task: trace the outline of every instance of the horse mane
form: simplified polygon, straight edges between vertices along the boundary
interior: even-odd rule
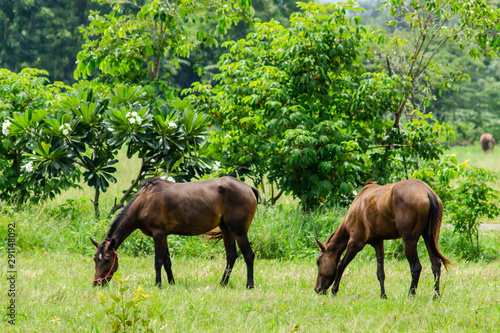
[[[151,187],[155,185],[163,179],[156,177],[147,181],[142,185],[140,190],[136,193],[138,194],[143,191],[151,190],[150,189]]]
[[[341,226],[339,225],[331,235],[328,239],[326,243],[327,244],[328,244],[339,228]]]
[[[106,240],[110,241],[109,236],[113,234],[118,227],[118,226],[123,219],[123,218],[126,214],[139,195],[141,193],[147,190],[156,183],[159,179],[160,178],[154,178],[150,180],[143,184],[139,190],[125,206],[115,218],[111,224],[110,228],[107,233],[105,240]]]

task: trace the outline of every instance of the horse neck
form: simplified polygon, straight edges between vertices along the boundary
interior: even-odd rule
[[[106,239],[109,240],[115,239],[115,250],[119,248],[119,247],[128,236],[139,227],[136,218],[132,215],[127,212],[122,216],[118,216],[119,220],[115,220],[107,234]]]
[[[344,219],[340,226],[339,226],[330,239],[327,245],[331,244],[335,244],[336,246],[334,247],[339,248],[345,247],[343,246],[347,244],[347,243],[349,239],[349,234],[346,228],[346,219]]]

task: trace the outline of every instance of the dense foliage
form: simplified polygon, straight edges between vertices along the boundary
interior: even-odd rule
[[[306,210],[332,200],[350,202],[358,188],[368,180],[377,180],[386,183],[406,178],[424,161],[438,158],[443,149],[439,143],[450,136],[447,126],[437,122],[429,115],[423,115],[411,101],[417,82],[408,82],[408,76],[380,71],[365,72],[360,59],[373,53],[366,43],[376,37],[359,24],[359,18],[345,13],[353,7],[331,6],[329,12],[322,6],[301,4],[303,12],[292,14],[290,21],[290,28],[286,29],[274,21],[256,25],[256,32],[239,41],[226,43],[229,52],[222,57],[220,63],[221,74],[215,76],[216,86],[196,84],[190,91],[197,94],[200,107],[206,108],[220,129],[210,138],[217,155],[224,159],[228,166],[247,169],[258,179],[265,175],[280,188],[300,199]]]
[[[56,97],[70,87],[58,84],[48,84],[45,71],[33,69],[23,69],[18,75],[5,69],[0,69],[0,118],[2,122],[2,132],[0,136],[0,199],[20,203],[24,202],[29,198],[33,201],[42,201],[48,197],[52,198],[63,190],[76,185],[78,177],[74,166],[65,164],[49,166],[42,159],[38,177],[29,181],[22,176],[32,171],[32,165],[27,160],[26,154],[37,150],[41,153],[45,151],[45,143],[39,141],[37,137],[41,132],[40,126],[49,112],[58,102]],[[27,135],[20,137],[13,136],[14,133],[10,127],[15,122],[14,118],[19,120],[19,125],[26,129]],[[67,158],[63,147],[56,144],[48,158],[57,157],[62,160]]]
[[[375,63],[383,64],[387,71],[407,76],[408,80],[414,80],[414,75],[419,72],[421,65],[430,61],[432,73],[427,72],[417,82],[426,82],[415,89],[418,93],[412,102],[427,112],[432,112],[437,120],[449,123],[457,133],[455,144],[467,144],[479,139],[480,135],[486,132],[492,133],[496,137],[500,137],[498,98],[499,67],[500,61],[495,47],[498,35],[497,18],[500,2],[496,0],[488,1],[430,1],[420,6],[408,6],[403,9],[400,1],[360,0],[360,5],[367,10],[359,14],[364,19],[363,24],[382,29],[393,39],[381,48],[377,47],[374,60],[364,65],[372,70]],[[388,11],[376,10],[383,4],[398,15],[391,17]],[[483,50],[487,51],[485,56],[479,57]],[[413,55],[418,49],[420,56]],[[477,25],[485,28],[476,30]],[[464,29],[464,23],[470,27]],[[473,17],[466,13],[474,13]],[[440,9],[428,11],[432,8]]]
[[[149,94],[143,87],[120,85],[115,85],[113,89],[96,83],[92,84],[86,83],[67,93],[53,96],[48,101],[42,100],[51,107],[30,109],[20,112],[18,108],[4,125],[4,135],[8,136],[3,147],[7,154],[7,159],[15,162],[6,173],[10,182],[2,185],[2,192],[6,199],[24,202],[28,197],[42,199],[46,196],[52,197],[62,189],[76,185],[82,174],[84,182],[95,189],[94,201],[95,213],[99,217],[99,197],[101,191],[105,192],[110,182],[116,182],[114,175],[116,169],[113,165],[117,163],[115,156],[122,147],[126,147],[128,159],[137,154],[142,163],[135,179],[119,203],[112,209],[111,213],[123,206],[124,202],[146,177],[162,175],[186,181],[209,170],[211,166],[199,156],[207,123],[206,117],[193,111],[189,104],[180,100],[167,102]],[[12,97],[10,101],[14,104],[16,98]],[[8,155],[15,155],[10,160]]]
[[[0,67],[8,69],[16,74],[26,68],[39,68],[47,71],[51,82],[62,81],[70,85],[73,81],[73,73],[76,67],[75,61],[77,52],[81,49],[83,38],[78,32],[78,27],[88,25],[89,10],[104,9],[97,2],[90,0],[34,0],[30,1],[20,0],[1,0],[0,5],[0,36],[2,36],[0,46]]]
[[[260,186],[267,180],[282,193],[287,191],[300,200],[303,209],[310,210],[326,203],[348,204],[367,180],[389,183],[409,177],[428,163],[436,163],[445,148],[441,143],[453,137],[449,126],[436,120],[427,110],[434,97],[433,88],[440,92],[468,76],[459,68],[442,66],[437,57],[449,40],[477,62],[483,54],[496,58],[499,44],[497,29],[498,12],[483,1],[429,1],[424,3],[389,0],[382,2],[388,14],[389,31],[375,31],[362,25],[354,2],[327,6],[298,3],[300,11],[292,13],[289,21],[260,22],[252,18],[254,11],[251,1],[182,1],[172,3],[158,0],[129,2],[99,0],[109,11],[91,11],[89,26],[80,28],[85,42],[77,56],[76,79],[95,77],[95,82],[81,81],[72,87],[45,82],[35,70],[34,79],[22,77],[6,70],[3,75],[2,101],[6,107],[2,115],[2,148],[6,154],[2,159],[2,185],[9,197],[18,190],[20,203],[29,197],[45,199],[74,184],[80,178],[95,189],[94,204],[97,216],[99,196],[114,179],[116,152],[125,146],[128,158],[138,156],[143,163],[136,179],[113,210],[119,209],[142,180],[151,175],[177,176],[179,180],[190,180],[210,172],[210,159],[223,161],[221,173],[248,174]],[[256,29],[241,39],[225,41],[227,52],[219,60],[217,73],[211,82],[195,82],[182,99],[171,78],[182,62],[229,38],[228,31],[243,22]],[[212,128],[208,149],[202,146],[209,124]],[[36,88],[28,94],[14,95],[30,85]],[[201,61],[197,61],[194,70],[201,74],[205,71]]]

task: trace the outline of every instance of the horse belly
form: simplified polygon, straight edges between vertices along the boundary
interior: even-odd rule
[[[399,231],[393,218],[387,217],[379,217],[379,222],[375,224],[375,229],[373,234],[378,238],[387,239],[396,239],[401,237],[401,235]]]

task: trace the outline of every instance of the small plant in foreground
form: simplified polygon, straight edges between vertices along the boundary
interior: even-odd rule
[[[119,283],[118,292],[116,295],[99,292],[100,302],[105,308],[106,315],[109,317],[114,332],[153,332],[149,325],[154,312],[150,310],[148,306],[142,306],[142,304],[147,302],[149,298],[149,295],[142,292],[142,287],[138,286],[137,290],[131,299],[132,293],[125,284],[125,280],[121,278],[118,273],[114,277]]]

